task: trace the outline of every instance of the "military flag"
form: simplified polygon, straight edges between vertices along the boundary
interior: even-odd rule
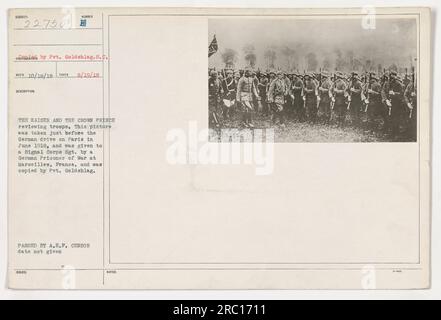
[[[213,38],[213,39],[209,46],[208,51],[208,57],[210,57],[218,51],[218,45],[217,40],[215,34]]]

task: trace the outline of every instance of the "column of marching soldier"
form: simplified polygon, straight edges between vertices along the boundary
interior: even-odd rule
[[[415,72],[400,77],[395,70],[386,71],[380,76],[368,71],[360,76],[356,71],[349,74],[337,71],[332,74],[325,71],[318,73],[287,73],[280,70],[265,72],[256,71],[248,67],[243,70],[224,69],[220,71],[213,69],[209,70],[209,99],[210,127],[220,128],[232,117],[233,113],[239,112],[241,116],[241,127],[246,128],[254,128],[252,115],[257,113],[267,117],[275,125],[285,128],[286,119],[296,119],[300,122],[327,124],[334,123],[338,126],[342,127],[349,123],[370,132],[381,131],[394,137],[398,136],[402,127],[407,132],[410,139],[416,140],[417,112],[417,88],[415,76]]]

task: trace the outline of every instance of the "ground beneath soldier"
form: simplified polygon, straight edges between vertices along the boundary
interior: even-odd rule
[[[362,130],[350,127],[342,128],[332,125],[334,126],[319,124],[314,124],[294,122],[286,122],[286,129],[282,129],[278,127],[275,128],[276,131],[275,136],[275,142],[371,142],[382,141],[380,136],[370,133],[366,133]]]
[[[269,121],[269,117],[254,115],[253,121],[254,129],[268,129],[273,128],[275,131],[275,143],[325,143],[334,142],[338,143],[365,142],[387,142],[394,141],[398,142],[405,141],[409,141],[409,139],[403,135],[398,137],[392,137],[386,134],[363,129],[352,126],[348,123],[343,127],[339,127],[335,124],[321,124],[317,123],[313,124],[308,122],[300,122],[294,119],[285,121],[285,129],[278,124],[274,125]],[[224,119],[221,128],[213,131],[210,136],[210,142],[220,142],[220,137],[221,129],[241,129],[245,130],[241,124],[240,118],[234,117],[230,120]]]

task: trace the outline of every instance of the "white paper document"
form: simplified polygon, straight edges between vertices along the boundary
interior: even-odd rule
[[[16,289],[424,289],[430,287],[430,191],[431,37],[430,8],[284,9],[62,8],[58,9],[14,9],[9,11],[9,246],[9,287]]]

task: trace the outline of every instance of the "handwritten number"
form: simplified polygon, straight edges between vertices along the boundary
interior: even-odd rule
[[[62,20],[64,21],[59,22],[55,19],[46,19],[42,20],[36,19],[32,21],[30,20],[26,20],[24,24],[24,29],[34,28],[39,29],[37,28],[48,29],[54,29],[58,28],[62,29],[66,27],[64,26],[70,22]]]

